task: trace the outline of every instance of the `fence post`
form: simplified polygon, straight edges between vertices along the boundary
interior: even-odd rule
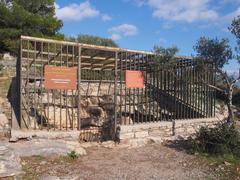
[[[81,46],[78,46],[78,83],[77,81],[78,89],[77,87],[78,91],[78,106],[77,113],[78,119],[77,117],[78,121],[77,123],[78,125],[78,130],[82,129],[81,128],[81,118],[80,114],[81,102],[81,94],[80,90],[81,76],[81,50],[82,50]]]
[[[118,64],[117,58],[118,60],[118,53],[116,50],[115,55],[115,68],[114,79],[115,77],[114,82],[115,80],[114,89],[114,135],[116,134],[117,124],[117,112],[118,106],[117,97],[118,93],[117,90],[118,72],[118,68],[117,64],[118,66],[117,62]]]

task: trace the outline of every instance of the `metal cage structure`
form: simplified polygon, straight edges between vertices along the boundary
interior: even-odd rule
[[[70,42],[23,36],[21,37],[20,56],[17,65],[18,91],[20,95],[16,112],[20,127],[30,129],[66,130],[100,128],[111,127],[110,129],[116,130],[117,125],[132,125],[142,123],[165,121],[171,121],[181,119],[205,118],[215,116],[215,91],[210,85],[215,85],[215,69],[213,64],[209,63],[207,69],[200,69],[191,57],[177,57],[174,63],[168,64],[157,61],[157,55],[151,52],[139,51],[120,48],[106,47]],[[44,70],[46,65],[57,67],[77,67],[77,88],[72,90],[50,89],[45,89],[44,84],[45,79]],[[144,77],[144,87],[140,88],[130,88],[126,86],[126,71],[135,71],[142,72]]]

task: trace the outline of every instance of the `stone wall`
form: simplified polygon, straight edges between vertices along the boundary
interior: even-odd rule
[[[153,139],[158,138],[162,140],[172,140],[176,139],[185,138],[184,139],[190,136],[194,136],[194,135],[201,127],[205,126],[209,127],[213,127],[222,122],[222,118],[216,118],[218,117],[214,118],[199,119],[183,120],[178,120],[171,122],[161,122],[153,123],[137,124],[129,126],[121,126],[121,130],[120,139],[124,140],[127,139],[135,139],[148,138]]]

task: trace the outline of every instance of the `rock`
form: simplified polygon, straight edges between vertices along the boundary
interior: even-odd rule
[[[22,174],[21,168],[20,158],[10,149],[6,146],[0,145],[0,178],[2,177],[6,177],[17,176],[21,174]]]
[[[71,151],[75,151],[77,154],[81,156],[82,155],[86,155],[87,153],[85,149],[80,145],[80,143],[73,141],[66,141],[66,147],[69,148],[70,153]]]
[[[161,137],[155,137],[153,136],[151,137],[152,136],[148,137],[149,141],[153,141],[151,142],[160,144],[164,142],[163,138]]]
[[[12,61],[10,60],[15,60],[16,58],[10,55],[10,53],[5,53],[3,56],[3,60]]]
[[[224,163],[226,166],[230,166],[232,164],[226,161],[224,161]]]
[[[0,130],[2,130],[6,129],[6,128],[9,123],[9,122],[5,114],[0,114]]]
[[[42,161],[41,160],[40,165],[44,165],[47,164],[47,161]]]
[[[103,142],[102,145],[103,147],[108,148],[114,148],[115,147],[115,143],[112,141],[105,141],[107,142]]]

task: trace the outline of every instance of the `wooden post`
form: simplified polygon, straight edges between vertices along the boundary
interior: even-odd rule
[[[82,49],[80,45],[78,48],[78,108],[77,112],[78,116],[78,130],[82,129],[81,128],[81,118],[80,114],[81,102],[81,94],[80,90],[81,76],[81,51]]]

